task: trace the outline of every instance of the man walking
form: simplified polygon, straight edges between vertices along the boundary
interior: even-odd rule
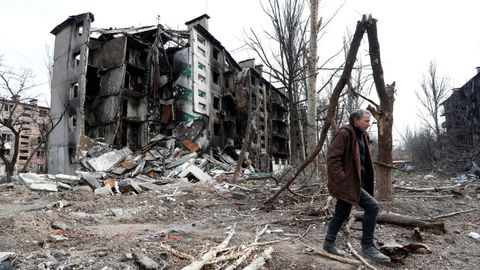
[[[374,234],[379,208],[377,201],[373,198],[374,182],[374,173],[372,161],[368,145],[368,140],[365,132],[370,125],[371,113],[362,109],[357,109],[352,112],[349,117],[349,124],[341,127],[334,137],[328,150],[327,159],[328,182],[327,185],[330,195],[337,199],[334,214],[329,224],[323,246],[324,250],[330,253],[341,256],[345,256],[345,252],[336,248],[334,244],[337,235],[344,221],[349,217],[352,205],[359,206],[364,209],[363,226],[361,243],[362,247],[362,252],[369,258],[378,262],[390,262],[390,258],[379,252],[373,244]]]

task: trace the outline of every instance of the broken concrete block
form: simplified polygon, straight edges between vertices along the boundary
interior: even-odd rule
[[[128,170],[121,166],[117,166],[110,170],[111,173],[118,175],[122,175]]]
[[[148,142],[153,143],[158,142],[162,140],[165,136],[161,134],[159,134],[154,137],[155,138],[150,139],[150,141]]]
[[[111,187],[107,185],[108,186],[106,186],[99,188],[95,189],[94,194],[99,195],[114,195],[114,194]]]
[[[53,176],[55,176],[55,180],[58,181],[68,184],[75,185],[77,185],[80,180],[80,177],[73,175],[61,174],[57,174]]]
[[[126,160],[124,161],[120,164],[123,168],[124,168],[128,170],[135,168],[138,164],[137,162],[130,160]]]
[[[163,190],[163,187],[153,183],[145,182],[141,182],[137,184],[143,189],[153,191],[159,191]]]
[[[159,159],[163,158],[163,156],[160,151],[159,151],[155,149],[151,149],[147,152],[150,153],[155,159]]]
[[[195,151],[194,153],[190,153],[181,157],[174,161],[167,164],[166,163],[166,168],[168,169],[176,167],[192,159],[197,157],[198,154]]]
[[[93,147],[88,150],[87,154],[91,157],[97,157],[104,153],[106,150],[105,148],[99,145],[94,145]]]
[[[58,182],[56,183],[58,187],[64,189],[68,190],[72,190],[72,187],[68,184],[60,182]]]
[[[37,174],[31,173],[21,173],[20,175],[19,173],[18,181],[32,190],[49,191],[56,192],[58,191],[57,184],[58,183],[52,182],[48,182]]]
[[[121,180],[118,184],[120,192],[123,193],[131,191],[133,191],[138,194],[142,192],[142,188],[140,186],[138,182],[133,179],[129,178],[128,178]]]
[[[87,163],[96,171],[107,171],[121,162],[127,157],[127,155],[123,150],[115,150],[101,155],[101,156],[87,160]]]
[[[68,225],[67,225],[64,223],[56,221],[54,221],[51,223],[51,227],[54,229],[59,229],[64,231],[68,229]]]
[[[190,176],[194,176],[198,181],[203,182],[208,182],[212,181],[212,178],[207,174],[201,170],[201,169],[194,165],[190,165],[184,172],[183,171],[181,175]],[[183,176],[178,175],[181,177]]]
[[[132,254],[135,261],[139,266],[140,269],[150,270],[153,269],[160,269],[160,265],[152,259],[145,254],[141,252],[136,252]]]
[[[100,183],[94,175],[94,174],[87,172],[78,172],[83,180],[94,190],[101,187],[101,185]]]
[[[146,161],[145,160],[141,160],[138,165],[139,166],[136,166],[135,170],[129,175],[132,177],[134,177],[142,172],[146,163]]]
[[[1,262],[5,261],[14,256],[15,256],[15,253],[13,252],[0,252],[0,262]]]

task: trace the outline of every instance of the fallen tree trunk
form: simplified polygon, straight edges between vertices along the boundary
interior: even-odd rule
[[[378,215],[377,222],[382,223],[404,226],[411,227],[418,227],[421,229],[434,229],[442,231],[444,233],[446,232],[445,225],[444,221],[437,221],[425,220],[414,217],[388,213],[383,212]],[[354,214],[356,220],[362,220],[363,216],[363,213],[358,212]]]

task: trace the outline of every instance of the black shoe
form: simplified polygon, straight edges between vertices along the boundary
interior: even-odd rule
[[[335,246],[334,241],[332,241],[325,239],[323,245],[323,249],[329,253],[333,254],[338,256],[345,257],[346,253],[345,251],[337,249]]]
[[[387,256],[383,254],[372,244],[373,245],[363,246],[362,247],[362,251],[365,256],[370,259],[376,262],[387,263],[391,262],[391,259]]]

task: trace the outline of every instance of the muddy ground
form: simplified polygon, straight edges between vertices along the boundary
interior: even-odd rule
[[[327,196],[319,185],[313,186],[308,190],[298,191],[302,196],[285,193],[281,195],[274,210],[268,212],[262,209],[262,202],[278,188],[274,181],[265,179],[239,182],[243,188],[233,188],[238,194],[232,195],[232,187],[220,182],[216,187],[203,184],[176,186],[157,192],[152,191],[139,194],[123,194],[110,197],[96,196],[85,186],[78,187],[74,190],[55,193],[34,192],[15,184],[0,184],[0,252],[15,252],[17,256],[2,264],[1,269],[140,269],[132,255],[140,252],[151,258],[159,265],[169,269],[180,269],[190,263],[161,248],[160,243],[166,244],[178,251],[197,257],[223,241],[226,229],[235,225],[235,232],[228,246],[237,247],[253,242],[256,231],[268,224],[268,229],[258,242],[282,240],[271,245],[275,250],[263,269],[356,269],[358,267],[332,260],[311,252],[311,248],[319,250],[324,236],[327,217],[316,211],[324,205]],[[480,232],[480,210],[441,219],[446,224],[446,233],[432,230],[422,230],[423,242],[433,249],[431,254],[423,249],[410,254],[403,261],[387,264],[371,263],[378,269],[478,269],[480,262],[480,241],[469,237],[470,232]],[[469,209],[479,209],[480,199],[480,180],[474,180],[461,187],[453,190],[429,192],[414,192],[395,189],[393,201],[380,203],[383,211],[426,218]],[[412,233],[413,228],[379,223],[376,232],[376,240],[380,242],[393,238],[403,243]],[[395,176],[395,183],[420,187],[453,185],[453,180],[438,178],[425,180],[423,175],[410,176],[402,174]],[[358,251],[361,232],[361,222],[355,222],[352,227],[351,244]],[[250,262],[267,247],[260,246],[246,261]],[[61,222],[69,228],[53,229],[52,222]],[[345,235],[340,233],[338,242],[341,247],[346,247]],[[204,269],[216,269],[220,264],[204,267]],[[444,196],[419,198],[415,196]],[[347,257],[354,259],[351,253]]]

